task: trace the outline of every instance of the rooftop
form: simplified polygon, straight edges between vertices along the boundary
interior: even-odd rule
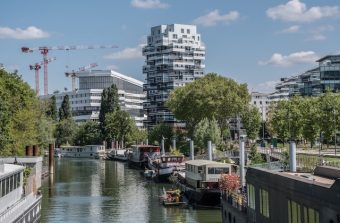
[[[196,159],[198,160],[191,160],[184,162],[187,164],[198,166],[201,166],[211,164],[222,166],[226,166],[229,164],[217,162],[216,161],[206,160]]]
[[[327,55],[323,57],[316,61],[317,62],[321,62],[327,59],[335,57],[340,57],[340,54],[336,54],[338,55]]]
[[[24,167],[19,165],[9,164],[3,164],[4,170],[3,168],[4,172],[0,171],[0,179],[1,179],[6,176],[11,174],[12,173],[17,172],[24,169]]]

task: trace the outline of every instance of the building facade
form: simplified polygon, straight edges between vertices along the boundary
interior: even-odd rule
[[[171,91],[177,87],[185,86],[188,83],[192,82],[197,79],[203,77],[204,73],[205,48],[202,43],[200,34],[197,33],[196,26],[190,25],[173,24],[169,25],[160,25],[151,28],[151,32],[147,39],[147,44],[143,49],[143,54],[147,61],[143,67],[143,71],[146,75],[146,84],[144,84],[144,90],[147,94],[144,109],[147,115],[147,119],[145,122],[145,127],[150,128],[158,123],[166,123],[173,127],[184,127],[183,123],[177,122],[173,115],[165,105]]]
[[[238,201],[228,194],[222,195],[222,211],[223,223],[230,223],[234,222],[241,223],[252,223],[256,222],[267,223],[340,223],[340,168],[317,166],[313,174],[305,173],[287,172],[264,168],[248,168],[246,177],[247,185],[246,199],[242,201]]]
[[[264,122],[267,120],[268,111],[270,103],[270,101],[268,98],[269,94],[267,93],[252,92],[251,95],[251,104],[256,107],[257,107],[261,115],[261,119],[263,123]]]
[[[56,98],[57,109],[59,109],[63,100],[65,95],[69,96],[72,113],[73,117],[76,122],[84,122],[90,120],[97,121],[99,118],[101,99],[101,95],[104,88],[108,88],[114,83],[118,89],[119,98],[121,109],[127,112],[131,115],[131,118],[135,120],[137,127],[142,128],[145,117],[143,109],[143,103],[145,99],[145,95],[143,91],[143,82],[114,71],[112,70],[91,70],[89,71],[82,71],[76,73],[80,87],[74,91],[64,92],[55,94]],[[52,95],[47,96],[51,97]]]

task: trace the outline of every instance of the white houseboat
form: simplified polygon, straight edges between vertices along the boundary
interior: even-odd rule
[[[147,167],[149,158],[153,158],[152,159],[160,155],[160,148],[159,146],[147,145],[133,145],[129,150],[131,151],[128,156],[128,163],[131,167],[132,166],[139,168],[142,168]]]
[[[105,146],[103,145],[86,145],[84,146],[61,146],[60,148],[56,148],[55,151],[55,156],[60,157],[64,157],[83,158],[102,158],[105,154]]]
[[[148,167],[149,169],[154,170],[156,174],[156,178],[154,178],[158,181],[168,181],[168,178],[176,171],[184,170],[185,168],[185,160],[183,155],[176,156],[174,155],[164,155],[153,159],[149,157]]]
[[[41,171],[42,157],[30,157],[28,158],[8,158],[0,159],[0,222],[8,223],[12,222],[19,223],[23,222],[28,223],[39,222],[41,211],[41,196],[37,189],[41,187]],[[25,186],[24,183],[24,165],[30,169],[30,175],[25,177]],[[10,164],[15,163],[17,164]]]
[[[179,175],[181,189],[185,194],[189,201],[194,204],[200,206],[220,206],[220,199],[221,195],[218,182],[220,178],[221,174],[227,174],[231,173],[232,164],[220,163],[215,161],[205,160],[190,160],[185,163],[186,169],[183,175]]]

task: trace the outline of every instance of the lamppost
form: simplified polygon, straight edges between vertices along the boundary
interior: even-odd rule
[[[336,150],[336,144],[337,140],[336,136],[337,138],[336,127],[336,111],[334,107],[333,111],[334,117],[334,143],[335,149],[334,147],[335,156],[337,151]]]
[[[262,103],[262,116],[261,114],[262,118],[262,139],[263,147],[265,147],[264,138],[265,131],[264,130],[265,125],[264,122],[264,107]]]

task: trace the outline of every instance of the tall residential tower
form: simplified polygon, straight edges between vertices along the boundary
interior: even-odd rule
[[[147,99],[143,106],[147,114],[147,119],[144,123],[146,128],[152,127],[158,123],[166,123],[173,127],[184,127],[183,123],[177,122],[172,113],[166,108],[165,103],[170,93],[174,88],[184,86],[188,83],[192,82],[196,79],[203,77],[204,73],[205,48],[201,41],[201,36],[196,31],[196,26],[190,25],[173,24],[169,25],[163,25],[152,27],[151,32],[147,39],[147,44],[143,49],[143,54],[146,58],[146,63],[143,67],[143,71],[146,75],[146,83],[143,90],[147,92]]]

